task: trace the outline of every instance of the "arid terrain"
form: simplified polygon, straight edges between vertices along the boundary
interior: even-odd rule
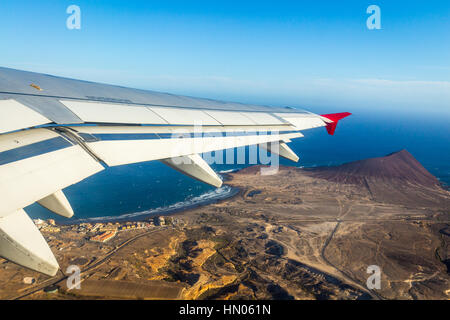
[[[405,150],[385,157],[358,161],[335,167],[308,169],[284,167],[272,175],[262,175],[259,165],[229,175],[228,184],[241,190],[237,196],[221,202],[174,214],[166,221],[166,225],[144,229],[121,232],[106,243],[90,241],[91,233],[73,232],[70,226],[60,226],[60,232],[44,233],[61,266],[61,271],[53,279],[0,259],[0,299],[106,299],[111,298],[134,299],[450,299],[450,193]],[[77,265],[82,269],[81,289],[67,289],[65,273],[68,265]],[[369,265],[378,265],[381,270],[381,288],[369,290],[366,285]],[[34,284],[24,284],[24,277],[34,278]]]

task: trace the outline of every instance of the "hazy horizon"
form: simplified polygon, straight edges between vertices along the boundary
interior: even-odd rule
[[[267,1],[214,3],[203,1],[184,2],[180,1],[155,2],[149,1],[122,2],[118,1],[98,1],[94,3],[83,0],[75,3],[81,9],[81,30],[69,30],[66,26],[68,2],[3,2],[0,6],[0,35],[7,46],[0,54],[2,66],[137,88],[225,100],[270,105],[282,105],[328,111],[390,111],[398,113],[431,113],[450,117],[450,20],[450,3],[440,1],[424,2],[419,1],[397,2],[388,1],[304,2],[279,1],[275,4]],[[379,5],[381,12],[381,30],[369,30],[366,25],[367,7],[372,4]]]

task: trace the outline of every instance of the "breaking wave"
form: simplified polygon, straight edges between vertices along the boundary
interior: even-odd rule
[[[219,171],[220,174],[231,173],[239,171],[239,169],[228,169],[230,170],[225,170]]]

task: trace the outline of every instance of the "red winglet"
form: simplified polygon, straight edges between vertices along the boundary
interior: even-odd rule
[[[338,121],[342,119],[351,115],[351,113],[347,112],[342,112],[344,113],[339,113],[320,115],[334,122],[328,123],[327,122],[326,127],[328,134],[333,135],[335,135],[334,134]]]

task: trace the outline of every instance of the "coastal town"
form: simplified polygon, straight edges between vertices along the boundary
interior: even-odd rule
[[[90,241],[99,242],[106,242],[116,237],[119,232],[123,232],[141,230],[148,230],[159,227],[168,226],[179,226],[184,224],[183,220],[178,218],[158,216],[152,218],[145,221],[129,222],[99,222],[95,223],[83,222],[78,224],[68,225],[58,225],[54,219],[49,219],[45,220],[39,219],[34,219],[33,221],[40,231],[46,234],[55,234],[64,231],[71,231],[83,235],[87,235]]]

